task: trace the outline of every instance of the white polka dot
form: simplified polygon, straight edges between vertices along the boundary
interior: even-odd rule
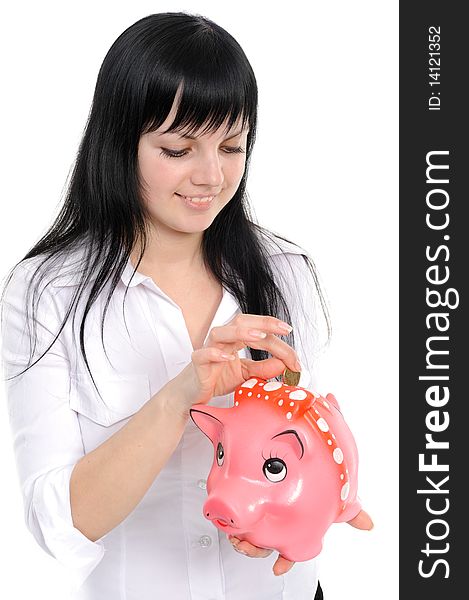
[[[292,417],[292,413],[290,412],[289,412],[286,414],[286,418],[289,419],[293,418]]]
[[[281,388],[283,384],[281,382],[273,381],[271,382],[269,382],[264,385],[264,390],[267,391],[273,391]]]
[[[340,474],[340,479],[343,480],[344,478],[344,474]]]
[[[290,393],[290,396],[289,396],[291,400],[305,400],[303,399],[307,398],[307,394],[305,391],[300,389],[301,390],[296,390]]]
[[[235,405],[238,406],[239,404],[238,400],[237,402],[236,400]]]
[[[314,409],[314,411],[316,414],[320,414],[319,413],[317,409]]]
[[[259,383],[260,388],[261,387],[264,386],[264,383]]]
[[[260,398],[261,396],[261,394],[257,394],[257,398]]]
[[[345,501],[347,498],[349,494],[350,487],[349,482],[346,482],[343,486],[341,490],[341,500]]]
[[[332,440],[330,439],[328,439],[328,443],[327,441],[328,445],[332,445]]]
[[[241,386],[242,387],[249,388],[253,388],[258,382],[258,380],[254,378],[251,378],[243,383]]]
[[[329,408],[329,406],[328,402],[324,400],[323,403],[323,405],[327,408]]]
[[[343,454],[342,450],[338,447],[334,449],[333,454],[334,461],[339,464],[341,464],[343,461]]]
[[[242,394],[242,390],[239,390],[238,393],[240,396]]]
[[[248,395],[248,397],[252,396],[252,392],[249,392]]]
[[[290,406],[294,406],[296,404],[294,402],[290,402]]]
[[[278,401],[278,405],[281,406],[283,405],[283,400],[282,399]]]
[[[269,398],[268,394],[267,396],[266,394],[265,399],[268,400]]]
[[[317,421],[317,424],[320,430],[326,432],[329,430],[329,427],[327,423],[324,418],[320,417]]]

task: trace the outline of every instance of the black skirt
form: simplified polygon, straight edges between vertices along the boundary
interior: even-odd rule
[[[318,584],[314,600],[324,600],[322,589],[319,582],[318,583]]]

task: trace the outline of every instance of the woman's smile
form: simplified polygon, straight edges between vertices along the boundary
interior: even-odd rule
[[[215,196],[209,196],[199,197],[195,196],[191,197],[185,196],[175,193],[177,196],[183,200],[185,205],[194,210],[201,211],[208,210],[212,205]]]

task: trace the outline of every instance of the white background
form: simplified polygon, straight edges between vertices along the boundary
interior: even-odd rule
[[[239,41],[254,68],[259,86],[259,129],[247,188],[259,222],[307,248],[317,265],[330,304],[334,338],[320,362],[322,393],[335,392],[356,439],[360,454],[360,498],[376,524],[372,532],[361,532],[345,524],[334,524],[325,536],[320,578],[327,600],[395,600],[398,596],[397,546],[398,526],[398,402],[397,321],[398,317],[397,82],[397,2],[383,1],[235,2],[205,1],[167,2],[82,2],[78,3],[52,2],[15,2],[2,9],[2,84],[1,111],[3,190],[0,230],[0,278],[12,267],[47,230],[58,210],[61,196],[86,121],[100,64],[114,39],[131,24],[150,13],[181,10],[203,14],[223,26]],[[1,510],[2,527],[0,596],[11,599],[62,600],[67,597],[67,581],[59,566],[35,544],[25,527],[2,388],[0,395],[0,455],[2,478]]]

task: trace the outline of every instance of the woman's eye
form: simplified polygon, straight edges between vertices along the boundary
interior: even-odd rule
[[[244,149],[240,146],[236,147],[225,147],[225,151],[228,153],[243,153],[245,152]]]
[[[173,150],[165,148],[161,148],[161,154],[167,157],[172,158],[177,158],[185,156],[187,154],[187,150]],[[236,147],[226,147],[223,149],[225,153],[230,154],[240,153],[244,153],[246,151],[240,146]]]
[[[168,157],[172,158],[176,158],[184,156],[187,152],[186,150],[172,150],[164,148],[162,148],[162,150],[161,154]]]

